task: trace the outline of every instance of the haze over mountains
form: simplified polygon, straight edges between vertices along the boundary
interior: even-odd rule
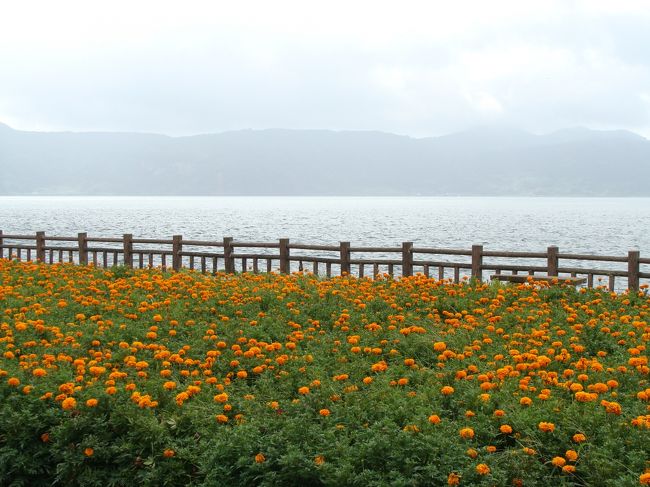
[[[0,123],[0,194],[7,195],[433,195],[650,196],[650,141],[628,131],[596,131],[580,128],[562,130],[546,135],[536,135],[511,129],[483,127],[440,137],[416,138],[372,131],[289,130],[282,129],[247,130],[183,137],[133,133],[46,133],[18,131]]]

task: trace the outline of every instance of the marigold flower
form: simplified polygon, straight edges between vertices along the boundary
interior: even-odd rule
[[[98,404],[98,400],[94,398],[93,398],[86,400],[86,406],[89,407],[96,407]]]
[[[565,458],[557,456],[553,458],[551,462],[552,464],[558,467],[563,467],[566,463],[566,462]]]
[[[447,482],[448,486],[457,486],[460,484],[461,476],[456,473],[453,472],[448,475]]]
[[[73,397],[69,397],[63,400],[61,405],[64,410],[71,410],[75,408],[76,406],[76,401]]]
[[[227,393],[223,392],[214,396],[213,399],[216,402],[221,403],[225,403],[227,402],[229,397]]]
[[[263,463],[266,461],[266,457],[261,453],[257,453],[254,458],[256,463]]]
[[[481,463],[476,466],[476,472],[480,475],[486,475],[490,473],[490,469],[488,465]]]
[[[565,456],[567,460],[574,462],[578,459],[578,453],[574,450],[568,450],[565,452]]]
[[[434,415],[429,416],[428,421],[432,424],[439,424],[441,421],[440,417],[438,415],[432,414]]]
[[[555,427],[554,423],[548,422],[540,422],[538,425],[539,430],[545,432],[553,432],[555,428]]]
[[[92,448],[86,448],[84,451],[84,455],[88,457],[90,457],[94,455],[94,449]]]
[[[639,480],[640,484],[645,485],[650,485],[650,472],[646,472],[646,473],[640,475]]]
[[[15,377],[12,377],[7,380],[8,385],[14,387],[16,387],[21,384],[19,379]]]
[[[45,369],[41,368],[36,368],[32,371],[32,375],[36,377],[42,377],[46,375],[47,375],[47,373]]]
[[[507,424],[505,424],[500,426],[500,432],[504,434],[511,434],[513,431],[511,426]]]
[[[319,413],[320,415],[321,416],[326,417],[330,415],[330,410],[328,409],[320,409]]]
[[[304,395],[309,394],[310,390],[308,387],[304,386],[298,389],[298,393],[302,395]]]
[[[219,423],[226,423],[228,422],[228,418],[226,415],[220,414],[218,415],[216,415],[215,418]]]
[[[441,389],[441,393],[444,395],[450,395],[454,393],[454,388],[450,386],[445,386]]]
[[[175,451],[172,449],[165,449],[163,453],[163,456],[166,458],[170,458],[174,456],[175,456]]]
[[[323,455],[319,455],[314,458],[314,463],[317,465],[321,465],[325,463],[325,458]]]
[[[447,347],[445,342],[435,342],[433,346],[434,350],[438,352],[440,352],[445,351]]]
[[[462,428],[459,433],[461,437],[466,439],[470,439],[474,438],[475,434],[474,430],[472,428],[466,427],[467,428]]]

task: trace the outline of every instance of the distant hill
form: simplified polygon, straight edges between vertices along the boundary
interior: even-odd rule
[[[47,133],[18,131],[0,123],[0,195],[45,194],[52,195],[513,195],[650,196],[650,140],[627,131],[595,131],[582,128],[563,130],[545,136],[508,129],[483,127],[441,137],[415,138],[371,131],[288,130],[281,129],[247,130],[183,137],[130,133]]]

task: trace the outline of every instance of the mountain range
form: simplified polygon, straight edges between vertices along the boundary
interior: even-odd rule
[[[418,138],[373,131],[290,130],[286,129],[246,130],[182,137],[136,133],[82,132],[32,132],[15,130],[0,123],[0,195],[431,195],[602,196],[650,196],[650,140],[628,131],[598,131],[581,128],[567,129],[543,135],[501,127],[480,127],[446,136]]]

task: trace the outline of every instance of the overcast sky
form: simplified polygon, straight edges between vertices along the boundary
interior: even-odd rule
[[[577,125],[600,129],[625,128],[650,137],[650,0],[476,1],[278,1],[56,1],[9,0],[0,2],[0,121],[24,130],[97,130],[153,132],[181,135],[249,128],[295,128],[372,129],[416,136],[439,135],[483,124],[498,123],[540,133]]]

